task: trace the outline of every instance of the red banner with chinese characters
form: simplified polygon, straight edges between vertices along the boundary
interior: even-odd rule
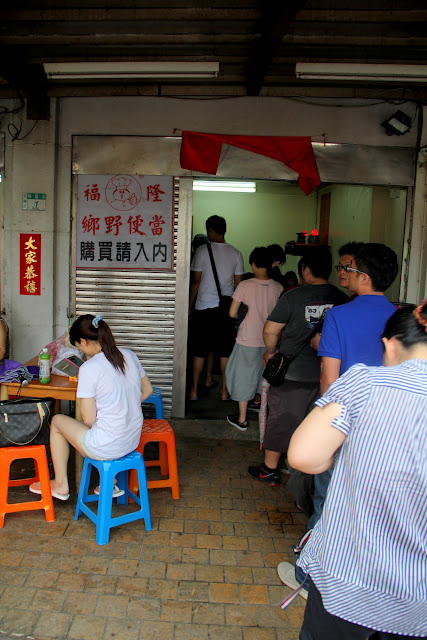
[[[40,295],[41,283],[41,234],[28,233],[26,234],[20,234],[20,295]]]

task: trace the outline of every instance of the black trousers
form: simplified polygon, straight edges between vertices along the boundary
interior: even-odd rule
[[[344,620],[327,612],[323,605],[321,595],[313,582],[311,580],[303,624],[299,635],[300,640],[408,640],[420,640],[420,637],[401,635],[376,631]]]

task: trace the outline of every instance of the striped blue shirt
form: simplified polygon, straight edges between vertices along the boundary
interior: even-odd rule
[[[427,361],[413,359],[392,367],[370,367],[360,364],[354,365],[334,383],[316,404],[321,407],[333,401],[342,406],[341,414],[332,422],[333,426],[345,434],[346,438],[337,456],[335,467],[321,519],[316,525],[298,561],[298,565],[310,575],[321,594],[324,606],[328,612],[350,622],[383,632],[424,637],[427,633]]]

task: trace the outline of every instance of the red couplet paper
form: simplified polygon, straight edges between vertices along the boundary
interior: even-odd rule
[[[308,196],[320,183],[320,179],[310,137],[245,136],[215,134],[183,131],[180,158],[182,168],[195,171],[216,175],[223,143],[231,145],[278,160],[299,174],[298,184]]]
[[[20,234],[20,295],[41,295],[41,234]]]

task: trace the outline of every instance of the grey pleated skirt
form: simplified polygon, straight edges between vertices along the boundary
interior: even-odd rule
[[[250,401],[256,394],[261,392],[262,374],[264,367],[262,356],[265,351],[265,347],[250,347],[241,345],[236,343],[227,364],[226,371],[226,378],[227,388],[231,397],[235,401]]]

